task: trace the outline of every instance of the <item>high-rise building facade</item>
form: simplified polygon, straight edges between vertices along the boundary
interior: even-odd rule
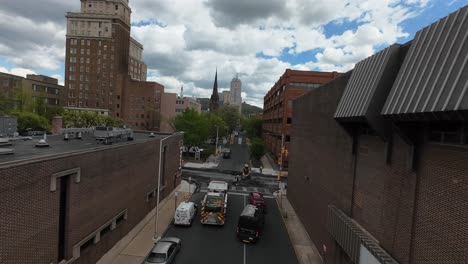
[[[81,108],[94,109],[98,111],[102,109],[109,110],[112,116],[121,117],[120,107],[122,103],[123,81],[128,73],[128,63],[130,40],[130,17],[131,11],[127,0],[82,0],[80,13],[67,13],[67,23],[65,75],[65,86],[67,90],[67,106]]]
[[[230,89],[230,95],[229,104],[234,105],[239,107],[239,110],[241,110],[242,103],[241,90],[242,83],[236,74],[236,77],[232,79]]]
[[[129,56],[130,54],[129,63],[129,73],[128,71],[129,76],[133,79],[142,81],[146,81],[147,77],[147,67],[145,63],[143,61],[143,45],[141,44],[133,38],[131,38]]]
[[[81,13],[67,13],[67,24],[65,74],[65,83],[67,102],[65,106],[74,109],[80,109],[102,113],[106,112],[115,117],[122,118],[131,126],[138,123],[124,118],[132,116],[130,112],[123,114],[124,108],[130,111],[130,105],[123,107],[130,102],[130,98],[124,98],[125,90],[131,90],[134,85],[133,95],[139,97],[150,97],[152,103],[160,100],[154,96],[160,88],[157,84],[141,84],[128,80],[146,81],[147,66],[143,63],[143,46],[130,36],[130,20],[131,10],[128,4],[128,0],[81,0]],[[140,128],[142,122],[138,122]]]

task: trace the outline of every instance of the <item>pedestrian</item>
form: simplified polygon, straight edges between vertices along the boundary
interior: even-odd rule
[[[263,168],[262,164],[259,168],[260,172],[261,175],[262,173]]]

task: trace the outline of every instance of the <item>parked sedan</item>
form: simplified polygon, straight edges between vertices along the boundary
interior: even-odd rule
[[[148,255],[145,259],[144,264],[151,264],[155,263],[162,264],[166,264],[173,263],[176,255],[181,247],[181,239],[173,237],[167,237],[163,238],[157,242]]]

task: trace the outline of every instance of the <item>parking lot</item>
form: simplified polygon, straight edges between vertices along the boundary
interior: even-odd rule
[[[230,193],[228,199],[227,219],[224,226],[212,226],[200,224],[199,211],[194,223],[191,227],[180,227],[171,225],[164,236],[174,236],[182,239],[182,246],[181,250],[178,254],[174,263],[180,264],[189,263],[210,263],[217,264],[222,263],[231,264],[262,263],[284,263],[293,264],[298,262],[279,211],[275,201],[271,196],[266,198],[268,211],[265,220],[264,232],[259,241],[255,244],[245,244],[239,241],[236,236],[236,231],[238,218],[247,201],[247,195],[242,193],[232,194]],[[198,193],[193,196],[193,201],[199,204],[205,193]]]

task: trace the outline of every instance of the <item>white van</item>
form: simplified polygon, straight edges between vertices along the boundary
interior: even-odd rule
[[[181,203],[180,203],[176,210],[174,218],[174,225],[180,225],[191,226],[197,212],[197,206],[195,203],[191,202],[183,202]]]

